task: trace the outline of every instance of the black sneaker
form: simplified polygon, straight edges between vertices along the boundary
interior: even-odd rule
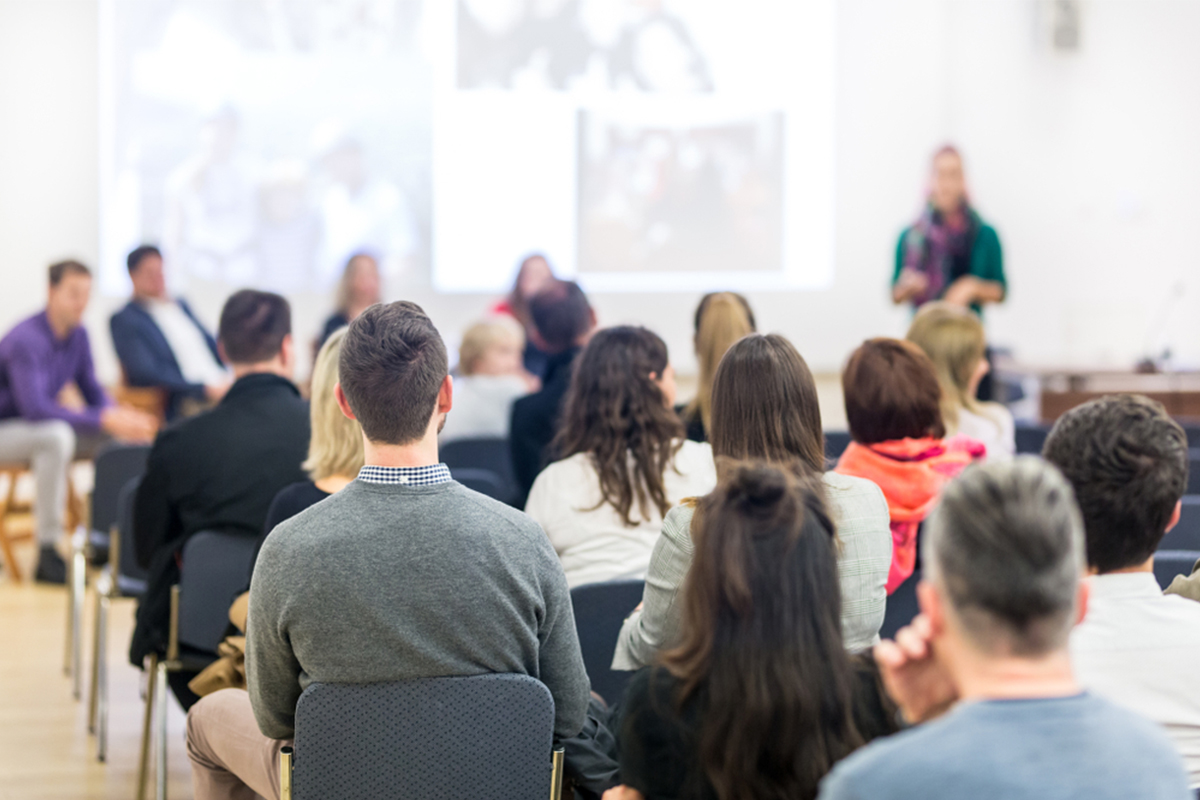
[[[65,585],[67,568],[65,562],[54,547],[42,547],[40,552],[34,580],[41,583]]]

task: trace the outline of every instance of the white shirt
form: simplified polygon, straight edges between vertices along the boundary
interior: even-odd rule
[[[453,403],[439,438],[441,442],[463,438],[492,437],[507,438],[509,434],[511,407],[515,400],[529,393],[526,382],[517,376],[476,375],[455,377],[453,383]]]
[[[1141,572],[1099,575],[1089,579],[1091,593],[1086,619],[1071,632],[1070,647],[1076,677],[1085,688],[1164,726],[1184,758],[1191,787],[1200,787],[1200,603],[1174,595],[1163,595],[1153,574]]]
[[[1015,424],[1011,412],[1000,403],[983,403],[982,408],[985,414],[978,414],[960,407],[958,425],[956,432],[983,443],[987,449],[985,460],[991,462],[1011,460],[1015,454]]]
[[[636,501],[630,515],[639,525],[628,527],[611,504],[602,504],[599,478],[590,455],[581,453],[550,465],[537,476],[529,495],[525,510],[544,529],[561,560],[570,587],[618,579],[644,577],[663,522],[657,508],[649,503],[649,520],[641,521]],[[668,506],[674,506],[684,499],[708,494],[717,484],[711,445],[688,440],[684,442],[664,476],[664,484]]]
[[[184,311],[177,301],[150,300],[143,305],[163,334],[186,381],[190,383],[205,385],[219,384],[228,379],[225,370],[215,358],[200,328]]]

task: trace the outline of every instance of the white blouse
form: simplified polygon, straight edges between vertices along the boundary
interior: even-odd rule
[[[960,408],[957,432],[982,443],[987,447],[985,460],[992,462],[1011,460],[1015,454],[1015,424],[1011,412],[1001,404],[989,402],[980,404],[981,415]]]
[[[662,516],[652,503],[647,509],[650,519],[641,521],[636,501],[630,515],[639,525],[628,527],[610,503],[601,504],[599,478],[590,454],[579,453],[550,465],[538,475],[529,494],[525,511],[542,526],[560,558],[570,587],[624,578],[644,578],[662,526]],[[704,496],[716,486],[716,473],[710,444],[685,440],[663,478],[669,508],[686,498]]]

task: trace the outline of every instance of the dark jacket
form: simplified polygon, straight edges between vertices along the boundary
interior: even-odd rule
[[[134,521],[135,550],[139,563],[149,571],[147,592],[140,602],[130,656],[133,664],[140,666],[145,655],[165,650],[169,617],[170,587],[179,580],[178,555],[189,536],[206,529],[240,533],[256,538],[260,535],[272,501],[282,488],[307,478],[300,465],[306,457],[309,440],[309,411],[295,386],[286,379],[270,374],[251,374],[238,380],[215,409],[168,427],[155,440],[135,502]]]
[[[555,436],[560,411],[571,380],[573,363],[581,348],[574,348],[549,357],[543,388],[538,392],[519,399],[513,403],[510,428],[510,446],[515,479],[518,489],[517,507],[522,509],[535,478],[549,461],[548,447]]]
[[[169,420],[178,413],[180,401],[189,397],[200,399],[205,397],[205,386],[188,383],[166,338],[149,312],[136,301],[131,301],[110,318],[110,328],[115,348],[128,384],[133,387],[150,387],[166,389],[168,396],[167,413]],[[202,333],[214,357],[220,361],[216,340],[198,320],[184,300],[177,300],[180,307]]]

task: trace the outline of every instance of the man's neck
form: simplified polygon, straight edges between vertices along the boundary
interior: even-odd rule
[[[146,304],[167,302],[170,298],[165,294],[161,295],[139,294],[135,293],[133,297],[134,301],[140,304]]]
[[[954,649],[958,651],[950,660],[950,668],[962,700],[1039,699],[1066,697],[1080,694],[1081,688],[1074,678],[1067,649],[1063,648],[1041,658],[983,654],[965,645]]]
[[[383,444],[364,439],[364,456],[366,465],[390,467],[421,467],[439,464],[438,445],[435,431],[432,437],[428,436],[416,442],[400,445]]]
[[[238,380],[249,375],[268,374],[291,380],[290,372],[284,364],[276,360],[274,361],[251,364],[233,364],[232,369],[234,380]]]
[[[1101,573],[1094,567],[1089,567],[1089,575],[1093,576],[1102,575],[1130,574],[1141,573],[1153,573],[1154,560],[1153,555],[1143,563],[1123,568]]]
[[[56,320],[52,314],[47,313],[46,318],[52,333],[56,339],[61,340],[66,339],[76,326],[69,321]]]

